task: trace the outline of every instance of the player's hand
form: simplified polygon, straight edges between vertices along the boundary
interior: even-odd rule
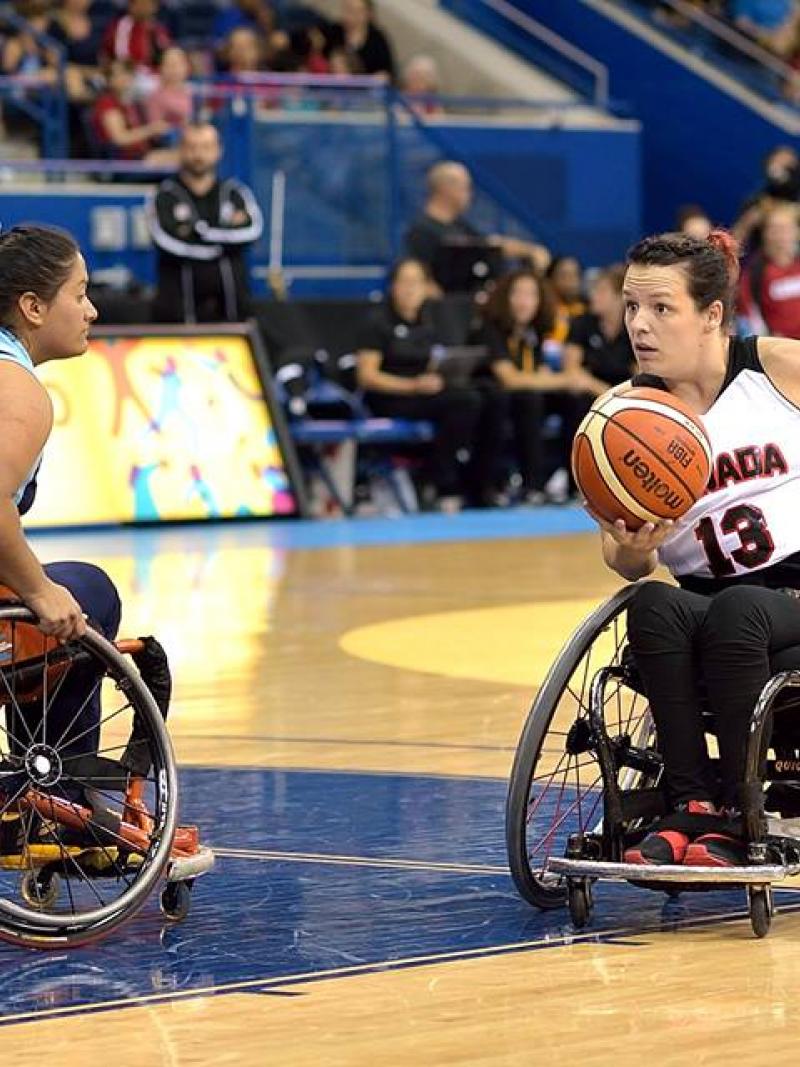
[[[433,373],[426,373],[416,377],[415,382],[415,392],[426,395],[433,395],[438,393],[444,388],[444,381],[440,374]]]
[[[24,597],[25,605],[37,616],[37,625],[42,633],[66,641],[83,635],[87,629],[87,623],[80,606],[68,589],[48,579],[41,592]]]
[[[648,522],[637,530],[629,530],[622,519],[617,520],[611,524],[592,513],[591,509],[587,506],[587,510],[604,531],[619,545],[631,551],[645,554],[657,550],[674,530],[675,524],[671,519],[663,520],[656,523]]]

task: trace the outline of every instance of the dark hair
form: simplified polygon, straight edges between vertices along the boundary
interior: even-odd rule
[[[406,265],[413,264],[419,267],[427,281],[431,281],[431,272],[428,264],[417,258],[412,256],[407,256],[399,259],[393,264],[387,276],[386,285],[387,291],[391,290],[397,279],[400,272]]]
[[[19,299],[25,292],[34,292],[46,305],[51,303],[69,276],[79,252],[78,245],[70,234],[57,228],[32,225],[20,225],[0,233],[0,324],[9,324],[17,308]]]
[[[583,268],[581,262],[577,256],[569,254],[564,254],[552,258],[545,272],[545,277],[549,279],[553,278],[559,267],[565,262],[574,261],[582,273]]]
[[[728,325],[733,320],[735,301],[735,289],[739,274],[739,248],[735,237],[726,230],[714,229],[704,241],[683,233],[666,233],[647,237],[632,247],[627,256],[627,265],[656,266],[679,266],[686,274],[688,290],[698,310],[703,310],[717,300],[723,304],[723,325]]]
[[[528,268],[513,271],[505,275],[498,280],[481,310],[484,318],[497,326],[506,334],[510,334],[515,326],[511,311],[511,295],[513,288],[518,281],[525,278],[531,279],[536,283],[539,293],[539,305],[531,324],[541,338],[552,331],[555,318],[554,302],[549,285],[534,271]]]

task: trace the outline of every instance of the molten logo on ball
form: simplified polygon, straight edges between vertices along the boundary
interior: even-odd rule
[[[635,450],[631,449],[623,456],[623,463],[631,469],[643,489],[657,499],[661,501],[673,512],[682,513],[685,509],[686,499],[659,478]]]

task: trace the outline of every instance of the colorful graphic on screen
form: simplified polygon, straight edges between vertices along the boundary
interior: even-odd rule
[[[221,336],[94,339],[83,357],[44,365],[37,371],[53,400],[55,421],[39,476],[36,503],[24,522],[30,526],[43,526],[295,514],[296,504],[247,336]]]

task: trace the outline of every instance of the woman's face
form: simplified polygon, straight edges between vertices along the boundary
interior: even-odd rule
[[[580,299],[582,284],[582,278],[580,266],[576,259],[567,258],[558,263],[552,275],[551,280],[553,286],[560,299],[566,302],[571,302]]]
[[[61,359],[83,354],[88,346],[89,327],[97,318],[97,310],[87,296],[88,274],[83,256],[78,253],[69,275],[51,303],[41,309],[41,321],[36,333],[36,349],[42,359]]]
[[[680,266],[654,266],[632,265],[627,270],[624,284],[625,322],[640,369],[668,380],[692,380],[696,374],[703,343],[709,333],[721,325],[723,316],[723,304],[717,300],[707,308],[699,311],[687,287],[687,276]]]
[[[616,312],[621,313],[623,304],[623,298],[609,279],[601,276],[593,285],[590,295],[590,304],[592,312],[599,316],[611,316]]]
[[[427,280],[424,272],[419,264],[410,262],[402,265],[395,278],[391,290],[391,296],[394,303],[397,307],[414,312],[420,307],[426,298],[427,290]]]
[[[518,326],[528,326],[536,316],[540,303],[540,293],[538,283],[532,277],[520,277],[512,285],[508,296],[511,319]]]
[[[181,84],[189,78],[190,71],[188,58],[185,52],[179,48],[168,48],[163,55],[160,68],[162,79],[167,84]]]

